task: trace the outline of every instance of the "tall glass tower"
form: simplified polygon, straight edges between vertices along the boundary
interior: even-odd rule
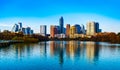
[[[22,23],[20,22],[18,22],[19,26],[19,31],[22,31]]]
[[[64,20],[62,16],[59,20],[60,29],[60,33],[64,33],[64,26],[63,28],[64,24]]]

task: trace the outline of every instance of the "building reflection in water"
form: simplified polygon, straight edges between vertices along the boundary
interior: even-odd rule
[[[76,60],[76,58],[84,58],[88,57],[86,58],[90,61],[97,61],[99,56],[99,43],[92,42],[88,42],[74,41],[50,41],[50,47],[48,47],[50,49],[50,53],[49,52],[48,54],[50,54],[51,58],[52,57],[58,57],[59,59],[59,63],[62,64],[63,64],[64,60],[64,56],[65,58],[66,56],[71,59],[74,60]],[[38,44],[18,44],[14,45],[15,50],[16,54],[16,56],[19,60],[21,57],[27,56],[28,58],[30,55],[34,55],[30,53],[33,53],[33,51],[40,52],[40,57],[41,55],[43,56],[47,56],[47,48],[47,43],[45,42],[41,42]],[[38,47],[33,47],[33,46],[37,46]],[[41,51],[36,51],[39,50]]]
[[[50,44],[50,54],[52,57],[59,56],[59,61],[61,65],[64,61],[64,57],[63,59],[64,55],[64,53],[65,53],[67,57],[73,60],[77,60],[74,58],[79,58],[77,57],[82,58],[83,58],[83,59],[87,57],[87,58],[89,61],[93,61],[93,62],[98,60],[99,54],[99,43],[91,42],[87,42],[73,41],[66,41],[66,43],[63,42],[65,41],[51,41]]]
[[[87,57],[89,60],[90,61],[97,61],[99,56],[99,45],[95,42],[86,42],[86,53]]]
[[[34,47],[32,47],[36,45],[32,44],[14,44],[13,46],[15,50],[16,56],[17,59],[21,59],[23,57],[30,57],[31,54],[32,56],[31,52],[32,52]]]
[[[64,57],[63,59],[64,53],[64,49],[63,49],[65,46],[64,41],[58,41],[54,42],[56,41],[51,41],[50,44],[50,54],[52,57],[57,56],[59,56],[59,63],[62,64],[63,64],[64,60],[63,61]]]
[[[45,56],[47,56],[47,46],[46,48],[47,45],[46,40],[45,42],[41,42],[39,43],[40,47],[40,55]]]
[[[74,57],[79,56],[80,52],[79,53],[80,49],[80,42],[78,41],[68,41],[66,45],[66,55],[70,58],[74,60]]]

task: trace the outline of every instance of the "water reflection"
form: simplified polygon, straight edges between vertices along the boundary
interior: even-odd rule
[[[50,67],[56,65],[56,69],[57,68],[60,66],[64,67],[65,65],[69,67],[68,68],[72,66],[78,66],[78,70],[80,65],[81,64],[86,65],[90,64],[94,65],[95,62],[95,65],[99,63],[97,62],[101,63],[100,66],[111,61],[117,64],[118,63],[120,63],[120,45],[116,45],[112,44],[97,42],[91,42],[73,41],[49,41],[45,42],[41,42],[32,44],[14,44],[8,47],[1,47],[0,50],[0,67],[3,67],[7,65],[9,66],[13,61],[13,69],[15,64],[18,64],[18,69],[20,64],[22,66],[29,65],[30,67],[34,65],[35,66],[46,67],[47,64]],[[11,60],[11,62],[8,61]],[[24,64],[26,65],[23,65]],[[82,65],[81,66],[82,68]]]
[[[97,61],[99,56],[99,43],[93,42],[86,42],[86,52],[87,58],[91,61]]]
[[[30,52],[32,52],[34,47],[32,47],[37,45],[34,44],[15,44],[10,46],[12,46],[11,49],[13,46],[14,51],[15,49],[16,58],[19,59],[26,57],[28,57],[32,55],[32,53]],[[13,51],[12,48],[11,51]]]
[[[76,60],[76,58],[81,57],[82,58],[86,58],[90,61],[97,61],[99,57],[99,46],[100,48],[99,43],[91,42],[87,42],[73,41],[65,41],[67,42],[62,41],[58,42],[52,41],[50,43],[50,52],[51,56],[54,56],[59,55],[59,59],[61,64],[63,63],[64,59],[63,58],[66,53],[66,56],[72,60]]]
[[[51,56],[58,56],[59,58],[59,63],[62,64],[63,64],[64,60],[63,58],[64,54],[64,50],[65,44],[64,43],[66,42],[62,41],[59,42],[59,41],[54,42],[56,41],[51,41],[50,44],[50,52]]]
[[[40,55],[46,56],[47,54],[47,43],[45,42],[41,42],[39,43],[40,49]]]

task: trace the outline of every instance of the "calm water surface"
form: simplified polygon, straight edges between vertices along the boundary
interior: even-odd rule
[[[116,70],[120,70],[120,44],[112,44],[101,42],[90,42],[72,41],[50,41],[46,42],[41,42],[33,44],[14,44],[7,47],[1,48],[0,49],[0,70],[69,70],[67,69],[72,70],[105,70],[109,69],[108,70],[112,69]]]

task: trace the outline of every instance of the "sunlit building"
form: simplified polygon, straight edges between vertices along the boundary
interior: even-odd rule
[[[70,33],[70,24],[67,24],[66,27],[66,36],[69,37]]]
[[[70,27],[70,34],[76,34],[76,28],[77,27],[74,26]]]
[[[46,36],[47,30],[47,26],[45,25],[40,25],[40,33],[42,36]]]
[[[57,27],[53,25],[51,25],[50,28],[50,35],[53,39],[55,36],[56,33],[57,35]]]
[[[99,23],[97,22],[88,22],[87,25],[87,35],[95,35],[97,33],[101,32],[103,30],[99,29]]]

